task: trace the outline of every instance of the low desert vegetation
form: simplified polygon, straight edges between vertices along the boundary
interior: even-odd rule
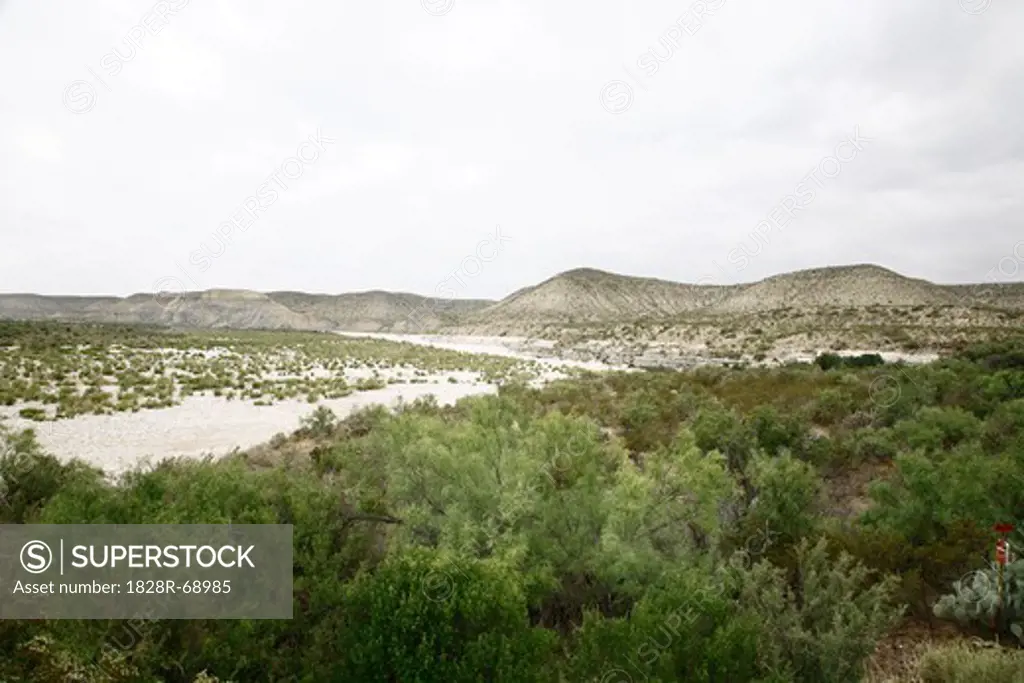
[[[984,681],[996,681],[1010,683],[1024,683],[1024,652],[997,648],[978,649],[961,644],[953,644],[929,649],[921,656],[919,673],[923,683],[972,683]]]
[[[1024,322],[1024,311],[952,306],[881,306],[846,308],[834,306],[811,308],[784,307],[735,314],[698,311],[666,319],[621,322],[607,321],[581,322],[571,326],[563,322],[539,323],[531,331],[538,336],[559,340],[559,350],[574,357],[589,358],[603,356],[616,363],[655,343],[686,350],[686,354],[711,359],[741,359],[747,362],[770,363],[772,359],[808,349],[874,349],[899,353],[951,352],[967,341],[999,341],[1016,336]]]
[[[372,407],[341,420],[325,409],[312,412],[298,432],[261,449],[258,461],[245,452],[217,461],[169,461],[111,482],[79,462],[61,462],[39,450],[30,432],[6,433],[0,469],[0,523],[288,523],[294,525],[295,615],[292,621],[154,621],[130,649],[109,648],[124,623],[107,621],[0,622],[0,679],[44,683],[69,680],[98,681],[304,681],[654,681],[846,683],[860,681],[1020,682],[1022,582],[1009,580],[1002,600],[993,602],[990,585],[996,524],[1024,525],[1024,341],[969,348],[925,366],[826,361],[782,367],[588,375],[535,388],[506,382],[496,395],[467,398],[450,407],[424,398],[393,411]],[[872,658],[890,631],[909,622],[959,629],[961,642],[927,648],[910,671],[880,678]],[[994,647],[968,647],[971,637]],[[1007,570],[1020,577],[1021,559]]]
[[[391,383],[425,383],[431,373],[476,372],[482,381],[497,382],[535,377],[538,367],[536,363],[371,339],[358,339],[308,332],[250,331],[213,331],[175,332],[155,327],[100,325],[69,325],[45,322],[0,322],[0,406],[16,406],[21,417],[35,421],[170,407],[189,396],[204,394],[263,405],[294,398],[315,402],[384,387]]]

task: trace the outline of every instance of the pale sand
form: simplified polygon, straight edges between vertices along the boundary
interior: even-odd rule
[[[103,415],[83,415],[59,421],[33,422],[16,417],[20,406],[0,407],[0,414],[9,417],[3,422],[9,427],[34,429],[43,448],[63,460],[78,458],[113,474],[146,462],[155,462],[175,456],[198,457],[208,454],[222,456],[237,448],[246,449],[266,442],[278,433],[290,433],[299,428],[301,419],[320,405],[329,406],[340,418],[370,404],[395,405],[400,398],[407,402],[432,393],[440,404],[451,404],[465,396],[496,392],[496,386],[482,383],[452,384],[444,382],[436,384],[398,384],[375,390],[360,392],[338,399],[325,399],[314,405],[302,400],[281,401],[269,406],[255,406],[252,401],[229,400],[208,395],[186,397],[181,404],[170,408]]]

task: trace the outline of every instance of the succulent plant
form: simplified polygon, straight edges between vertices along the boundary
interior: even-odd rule
[[[954,620],[965,625],[989,627],[995,620],[998,632],[1009,632],[1024,644],[1024,558],[1007,564],[1004,569],[1004,588],[1001,615],[1000,608],[998,566],[992,562],[989,567],[974,571],[953,584],[953,593],[941,597],[932,609],[938,618]]]

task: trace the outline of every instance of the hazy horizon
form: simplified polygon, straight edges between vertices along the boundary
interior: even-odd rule
[[[365,294],[379,292],[394,294],[404,294],[454,300],[478,300],[499,301],[524,288],[534,286],[554,277],[576,270],[598,270],[609,274],[647,279],[666,279],[641,274],[627,273],[618,273],[588,266],[580,266],[560,272],[538,281],[525,284],[496,297],[445,296],[436,292],[415,292],[392,289],[356,289],[344,291],[311,291],[285,288],[269,290],[258,290],[241,287],[221,287],[199,290],[184,290],[185,293],[201,293],[211,291],[243,291],[267,294],[291,292],[312,295],[331,296],[345,294]],[[0,296],[11,295],[34,295],[58,297],[63,296],[89,298],[126,298],[132,296],[159,293],[155,291],[129,292],[125,294],[93,293],[70,294],[62,292],[49,293],[20,291],[0,291]],[[816,268],[837,268],[859,266],[878,266],[912,279],[923,279],[910,274],[893,271],[880,264],[851,263],[849,264],[835,264],[799,270],[812,270]],[[975,282],[932,282],[939,285],[984,284],[1020,282],[1002,276]],[[704,284],[714,286],[722,283],[670,280],[682,284]],[[733,285],[751,284],[766,278],[756,280],[727,283]],[[767,278],[800,271],[788,271],[784,273],[768,274]],[[450,283],[455,284],[455,280],[449,280]]]

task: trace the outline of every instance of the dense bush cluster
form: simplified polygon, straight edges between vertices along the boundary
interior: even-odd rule
[[[126,626],[120,622],[0,622],[0,681],[191,681],[204,674],[225,681],[678,681],[845,682],[861,680],[876,643],[904,616],[932,620],[935,603],[966,573],[989,568],[996,523],[1024,521],[1024,371],[1006,348],[962,354],[921,367],[873,365],[824,369],[815,364],[766,369],[592,375],[535,389],[516,384],[445,408],[426,398],[391,412],[375,407],[340,421],[322,410],[305,421],[301,438],[316,444],[308,458],[255,468],[243,456],[217,461],[170,462],[112,483],[80,463],[63,464],[40,452],[29,434],[6,434],[0,468],[0,521],[8,523],[288,523],[294,525],[295,618],[290,621],[148,622],[129,648],[109,647]],[[967,680],[968,672],[997,672],[995,681],[1014,681],[1010,659],[943,650],[924,658],[931,680]],[[962,626],[985,637],[996,635],[982,619]],[[1014,618],[996,624],[1012,643]]]
[[[880,354],[862,354],[854,356],[844,356],[832,353],[826,353],[818,356],[815,360],[815,364],[819,366],[822,370],[828,370],[840,368],[859,368],[883,365],[884,361]]]

